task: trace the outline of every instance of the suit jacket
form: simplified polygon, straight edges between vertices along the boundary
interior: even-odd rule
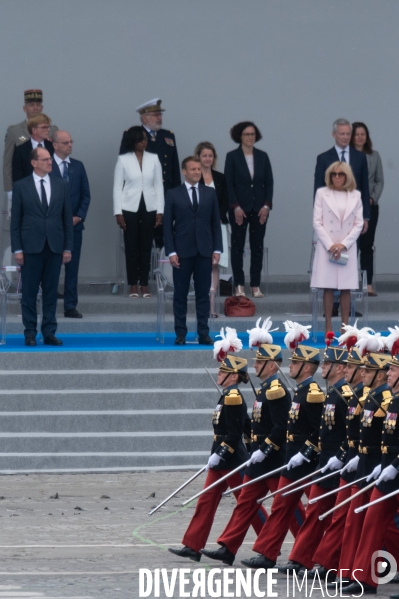
[[[363,152],[361,152],[350,146],[349,153],[349,160],[356,182],[357,188],[360,192],[363,205],[363,216],[366,221],[370,218],[370,201],[368,177],[368,170],[366,156]],[[334,162],[341,160],[334,146],[333,148],[317,156],[314,180],[314,196],[318,188],[325,187],[325,173],[328,167]]]
[[[14,184],[11,214],[11,246],[13,252],[21,249],[25,253],[35,254],[42,252],[47,239],[50,248],[53,253],[61,253],[66,250],[73,251],[73,233],[72,210],[67,183],[55,177],[51,177],[51,197],[47,215],[44,210],[34,182],[33,176],[31,175]]]
[[[211,257],[215,251],[223,251],[222,237],[217,197],[215,190],[200,184],[199,189],[199,204],[197,213],[195,213],[185,183],[167,192],[166,196],[163,222],[164,234],[164,242],[166,255],[176,252],[180,258],[194,257],[198,254],[205,257]]]
[[[33,167],[31,163],[30,155],[33,148],[30,140],[15,148],[12,161],[12,177],[13,183],[30,175],[33,171]],[[45,140],[44,143],[45,147],[49,152],[52,157],[54,153],[54,150],[52,142]]]
[[[370,196],[373,200],[373,204],[377,205],[380,197],[382,193],[384,185],[384,179],[382,163],[379,153],[377,151],[373,150],[371,154],[366,154],[366,158],[367,162],[369,179],[369,190]]]
[[[143,194],[147,211],[155,211],[159,214],[163,214],[164,208],[164,194],[162,178],[162,168],[156,155],[147,152],[143,152],[142,169],[134,152],[130,152],[119,156],[115,167],[114,178],[113,196],[114,206],[114,215],[121,215],[123,210],[133,212],[137,212],[139,207],[141,196]]]
[[[254,176],[252,180],[245,157],[241,147],[226,154],[225,172],[230,210],[240,206],[244,212],[259,211],[265,204],[272,208],[273,188],[273,176],[270,162],[267,153],[256,148],[253,149],[254,163]]]
[[[81,218],[83,221],[74,226],[74,231],[83,231],[85,227],[83,223],[86,219],[91,198],[89,184],[85,168],[82,162],[70,157],[70,162],[68,171],[69,175],[69,191],[73,215]],[[57,163],[53,157],[53,169],[50,176],[62,179],[61,173]]]
[[[220,217],[223,224],[228,224],[227,212],[229,207],[228,202],[227,187],[225,175],[213,169],[211,169],[213,180],[218,201]],[[199,183],[205,184],[202,176]]]
[[[27,128],[27,120],[24,121],[15,125],[11,125],[8,129],[6,134],[3,161],[3,182],[5,191],[12,191],[13,180],[12,177],[12,160],[15,148],[30,139],[30,134]],[[51,124],[50,131],[50,138],[53,137],[54,132],[58,130],[57,126]]]
[[[145,128],[143,127],[147,134],[148,139],[147,152],[157,154],[162,168],[162,175],[165,195],[168,190],[181,184],[180,166],[178,156],[175,137],[172,131],[161,129],[157,132],[155,141],[152,141],[150,136]],[[119,154],[127,154],[125,138],[126,132],[125,130],[121,143]]]

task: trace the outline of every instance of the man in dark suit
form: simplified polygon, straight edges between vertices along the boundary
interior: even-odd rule
[[[16,263],[21,266],[22,284],[22,317],[25,330],[25,346],[36,346],[37,322],[37,312],[36,303],[40,284],[42,289],[43,317],[41,330],[44,338],[44,343],[48,345],[62,345],[62,341],[55,337],[57,325],[56,317],[57,293],[61,264],[70,262],[73,245],[72,211],[67,183],[55,177],[50,179],[49,174],[52,169],[52,160],[49,152],[44,147],[32,150],[31,159],[33,170],[32,174],[14,184],[11,217],[11,246],[15,256]]]
[[[314,180],[314,196],[318,188],[325,186],[325,173],[328,167],[333,163],[337,161],[348,162],[351,167],[356,181],[357,187],[361,194],[363,206],[364,227],[362,233],[363,234],[367,231],[370,214],[370,200],[368,180],[368,172],[366,156],[363,152],[359,152],[354,148],[349,146],[352,132],[352,125],[345,119],[337,119],[333,124],[333,128],[332,135],[335,140],[335,144],[333,148],[317,156],[316,166]]]
[[[161,106],[161,98],[148,101],[135,109],[140,114],[140,118],[143,128],[147,133],[148,143],[145,151],[157,154],[162,167],[164,191],[165,197],[168,190],[178,186],[181,182],[180,168],[175,137],[172,131],[168,130],[162,128],[162,114],[165,110]],[[155,242],[157,247],[163,247],[163,226],[155,228],[154,236]],[[124,155],[127,151],[125,137],[128,131],[124,131],[119,153]]]
[[[82,314],[77,310],[78,296],[78,274],[82,243],[82,233],[90,202],[90,189],[86,172],[82,162],[70,157],[73,145],[73,141],[68,131],[57,131],[53,136],[54,154],[52,175],[62,179],[68,182],[73,215],[73,228],[74,236],[72,258],[65,266],[64,297],[64,316],[71,318],[82,318]]]
[[[182,169],[185,180],[184,184],[166,193],[164,216],[164,230],[165,252],[173,266],[174,298],[173,302],[175,323],[176,345],[184,345],[187,332],[186,320],[187,308],[187,297],[191,278],[193,274],[196,301],[197,329],[200,344],[210,345],[214,343],[209,336],[208,320],[210,311],[210,292],[212,264],[218,264],[223,247],[217,196],[214,189],[198,184],[201,177],[200,160],[191,156],[182,161]]]
[[[52,157],[54,150],[52,142],[48,140],[50,131],[51,119],[46,115],[42,113],[34,116],[28,121],[27,126],[31,139],[20,145],[15,148],[12,160],[12,177],[13,183],[30,175],[33,171],[31,160],[31,154],[32,150],[38,147],[46,148]]]

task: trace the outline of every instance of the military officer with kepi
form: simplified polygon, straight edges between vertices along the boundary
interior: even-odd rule
[[[294,481],[311,474],[316,467],[319,450],[318,445],[319,427],[325,396],[313,377],[316,372],[320,362],[319,349],[302,344],[309,336],[308,326],[303,326],[298,323],[287,321],[284,323],[287,333],[284,340],[287,347],[292,353],[289,376],[297,382],[297,388],[294,395],[288,417],[286,439],[286,452],[285,459],[286,469],[280,477],[278,489],[282,489]],[[273,568],[275,564],[288,530],[293,515],[302,495],[302,490],[283,497],[282,493],[277,494],[274,499],[271,513],[253,547],[253,551],[259,552],[260,556],[241,561],[245,566],[253,568]]]
[[[254,365],[256,376],[261,380],[261,387],[257,394],[252,412],[251,427],[251,464],[245,469],[244,484],[284,465],[285,449],[286,423],[291,400],[290,394],[285,385],[279,378],[277,364],[282,364],[282,351],[280,346],[273,344],[273,338],[269,331],[272,324],[269,316],[260,328],[260,318],[255,327],[248,332],[250,336],[249,343],[251,348],[258,347]],[[215,551],[201,549],[201,553],[212,559],[219,560],[232,566],[238,550],[242,544],[253,519],[259,508],[257,500],[269,491],[273,492],[277,489],[279,473],[242,488],[237,504],[227,525],[217,542],[221,547]],[[295,537],[304,518],[303,506],[297,519],[293,516],[290,528]]]
[[[204,489],[241,465],[245,465],[248,460],[249,456],[242,439],[248,417],[246,403],[239,389],[240,382],[245,384],[249,381],[247,360],[235,355],[242,347],[242,343],[237,336],[235,330],[226,326],[226,333],[221,329],[221,341],[216,341],[214,345],[214,357],[221,362],[216,383],[224,390],[213,413],[212,422],[214,435],[211,453],[207,466],[207,477],[205,482]],[[228,486],[232,488],[238,486],[242,483],[242,477],[238,471],[229,478],[200,496],[194,515],[182,539],[183,549],[169,548],[170,553],[199,562],[201,558],[200,549],[205,547],[222,494]],[[263,522],[255,513],[252,523],[257,534],[261,531]],[[240,492],[235,492],[237,499]]]

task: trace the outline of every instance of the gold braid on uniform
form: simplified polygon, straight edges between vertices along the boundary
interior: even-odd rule
[[[374,416],[377,417],[382,417],[386,416],[386,411],[392,399],[392,395],[390,391],[389,390],[385,390],[382,394],[383,396],[383,400],[381,404],[381,407],[375,412]]]
[[[320,403],[324,402],[325,398],[324,394],[320,388],[317,383],[310,383],[309,387],[310,389],[307,395],[306,401],[310,403]]]
[[[224,398],[224,405],[231,405],[229,406],[236,405],[241,405],[242,403],[242,397],[240,393],[235,389],[232,389]]]
[[[281,384],[279,380],[273,380],[270,387],[266,392],[266,398],[269,400],[273,400],[278,399],[285,396],[285,391]]]

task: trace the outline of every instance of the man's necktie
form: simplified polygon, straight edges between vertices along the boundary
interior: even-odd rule
[[[69,180],[68,163],[65,161],[62,162],[63,166],[63,174],[62,178],[66,181],[70,181]]]
[[[192,193],[192,203],[195,214],[196,213],[198,209],[198,201],[196,189],[195,187],[191,187]]]
[[[48,206],[48,202],[46,192],[44,185],[44,180],[42,179],[40,180],[41,186],[41,199],[42,205],[46,213],[47,213],[49,205]]]
[[[345,155],[345,151],[342,151],[341,154],[341,162],[345,162],[346,164]]]
[[[43,148],[43,144],[41,143],[42,142],[38,143],[37,147],[39,147]]]
[[[149,131],[151,138],[151,140],[155,142],[156,140],[156,131],[152,130]]]

